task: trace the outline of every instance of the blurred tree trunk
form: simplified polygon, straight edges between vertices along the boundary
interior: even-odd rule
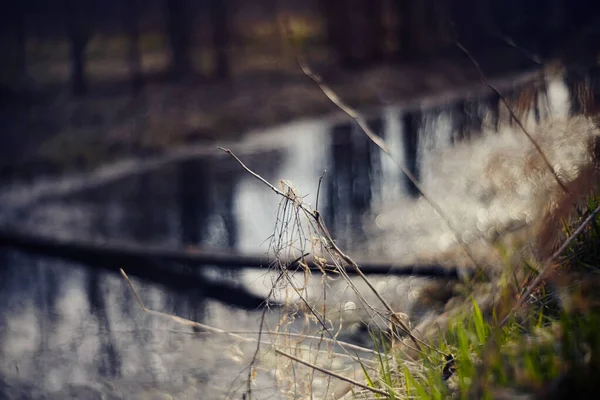
[[[28,78],[27,73],[27,36],[25,19],[25,15],[22,2],[17,1],[12,3],[15,8],[13,16],[17,42],[16,55],[16,60],[17,70],[19,74],[19,85],[21,86],[25,84]]]
[[[505,33],[495,22],[506,24],[510,19],[514,9],[510,9],[506,4],[497,3],[499,19],[492,17],[494,11],[487,1],[479,0],[456,0],[452,5],[449,11],[449,17],[451,20],[450,33],[452,43],[458,41],[470,51],[476,53],[485,49],[490,46],[490,32],[494,31],[496,36],[501,33]],[[513,0],[506,0],[509,2]]]
[[[143,85],[143,76],[141,59],[139,19],[140,7],[140,0],[127,0],[126,4],[125,23],[127,30],[129,39],[128,48],[128,61],[130,70],[132,89],[134,94],[137,94],[141,92]]]
[[[383,59],[385,43],[385,31],[383,21],[384,0],[371,0],[369,1],[361,1],[358,15],[362,15],[362,20],[361,28],[358,32],[358,37],[364,37],[363,44],[364,48],[362,52],[363,61],[367,63],[378,62]]]
[[[205,230],[209,222],[209,218],[213,213],[210,202],[211,189],[209,180],[210,176],[207,172],[207,166],[205,161],[193,159],[194,160],[188,160],[180,164],[178,172],[178,188],[179,214],[181,234],[181,241],[184,246],[196,246],[204,242],[205,236]]]
[[[383,58],[385,43],[385,31],[383,17],[384,0],[348,0],[344,1],[336,0],[320,0],[321,12],[325,21],[328,44],[335,54],[341,66],[348,68],[352,68],[364,66],[370,63],[379,61]]]
[[[230,27],[228,13],[229,4],[228,0],[209,0],[209,11],[212,29],[212,42],[215,61],[215,75],[217,79],[225,79],[229,78],[231,73],[228,53],[230,40]]]
[[[97,354],[98,358],[96,363],[98,374],[102,377],[116,378],[121,376],[122,364],[122,358],[115,343],[116,338],[111,326],[111,322],[107,312],[107,306],[101,282],[101,274],[96,270],[87,271],[87,285],[86,289],[91,317],[97,323],[98,327],[97,337],[99,341],[99,349]]]
[[[72,81],[72,90],[75,95],[83,95],[87,92],[88,88],[85,66],[85,49],[89,39],[89,35],[84,28],[85,21],[81,3],[75,0],[65,0],[65,4],[68,35],[71,43]]]
[[[398,39],[398,58],[403,59],[409,58],[413,55],[415,48],[413,34],[412,30],[413,26],[413,0],[395,0],[395,11],[397,14],[399,23],[397,35]]]
[[[347,37],[349,21],[348,16],[348,6],[344,1],[338,0],[320,0],[319,4],[326,28],[327,43],[330,51],[334,53],[339,63],[343,66],[351,66],[353,63],[351,52],[347,44]]]
[[[175,79],[181,79],[191,74],[192,68],[190,53],[191,41],[191,31],[190,14],[186,0],[166,0],[167,16],[167,27],[171,48],[171,73]]]
[[[343,233],[346,228],[344,216],[349,216],[352,212],[349,201],[352,191],[352,164],[353,160],[352,141],[352,124],[348,123],[342,123],[331,128],[331,133],[332,141],[330,147],[330,156],[333,164],[327,176],[328,188],[327,192],[328,196],[326,214],[326,220],[331,233],[336,237],[342,239],[346,237]]]

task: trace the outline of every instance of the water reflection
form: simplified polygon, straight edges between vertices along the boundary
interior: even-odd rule
[[[344,123],[333,126],[331,130],[330,159],[330,165],[327,176],[328,187],[326,205],[326,219],[331,231],[343,246],[347,246],[353,243],[363,243],[366,239],[363,228],[363,219],[371,208],[373,199],[373,190],[379,190],[381,183],[381,157],[379,149],[364,135],[356,125]],[[375,134],[382,136],[384,127],[382,119],[378,118],[367,122]]]
[[[185,333],[166,332],[172,325],[142,314],[132,294],[116,272],[122,266],[130,273],[149,307],[232,330],[256,330],[258,311],[268,288],[241,272],[216,268],[193,269],[186,265],[158,264],[156,260],[123,257],[120,263],[97,256],[61,261],[11,250],[0,251],[0,310],[1,374],[16,381],[35,382],[45,391],[59,390],[69,383],[86,384],[107,380],[122,382],[133,393],[131,382],[145,382],[155,385],[170,384],[182,388],[204,388],[213,395],[210,376],[230,376],[235,364],[214,342]],[[13,216],[12,225],[59,237],[98,240],[126,240],[144,244],[191,248],[202,246],[244,250],[257,248],[271,233],[278,199],[228,158],[213,156],[162,165],[159,169],[127,177],[58,198],[48,198]],[[364,223],[386,205],[418,198],[418,191],[353,124],[346,122],[313,122],[284,128],[269,139],[281,144],[273,151],[256,147],[242,156],[248,166],[272,182],[282,178],[290,179],[303,189],[311,189],[306,200],[314,204],[318,179],[326,169],[320,208],[339,245],[357,252],[369,242]],[[466,99],[428,109],[400,110],[391,108],[370,116],[368,123],[375,133],[384,138],[413,175],[432,186],[430,172],[438,162],[439,151],[482,135],[482,131],[494,132],[502,118],[498,95],[487,95],[480,99]],[[590,82],[590,75],[568,75],[572,112],[587,112],[592,102],[581,102],[581,92],[594,99],[598,95],[597,89],[582,91],[581,82]],[[549,112],[548,89],[542,85],[533,95],[529,115],[539,123]],[[262,384],[273,386],[272,378],[262,376]]]
[[[141,318],[139,306],[116,273],[119,267],[124,267],[139,285],[140,294],[148,304],[169,313],[198,321],[206,321],[212,298],[245,310],[258,310],[265,296],[251,293],[239,281],[236,273],[215,269],[212,275],[184,265],[156,265],[156,260],[123,257],[118,263],[112,257],[73,255],[71,262],[24,254],[15,250],[1,251],[4,263],[0,303],[2,307],[0,338],[4,362],[2,372],[18,381],[37,382],[44,390],[53,391],[73,380],[72,369],[78,366],[83,370],[75,380],[86,384],[103,379],[132,378],[142,381],[170,381],[174,375],[170,373],[156,375],[155,369],[169,356],[168,343],[179,336],[148,331],[147,319]],[[187,247],[210,245],[214,247],[235,248],[238,240],[237,220],[234,215],[236,182],[242,174],[241,170],[222,165],[222,161],[191,160],[149,173],[142,174],[69,196],[60,201],[54,200],[44,201],[24,215],[23,226],[67,238],[103,240],[129,240],[150,245],[165,244]],[[258,159],[248,161],[250,165],[269,178],[280,163],[280,152],[263,152]],[[143,362],[131,352],[151,358],[153,362]],[[200,370],[207,374],[214,365],[208,364]],[[62,358],[69,365],[55,366]],[[30,334],[29,340],[21,333],[25,328]],[[81,358],[82,347],[88,354]],[[221,311],[216,319],[225,318]],[[65,337],[60,332],[73,332]]]

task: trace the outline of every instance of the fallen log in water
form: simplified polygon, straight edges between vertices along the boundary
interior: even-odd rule
[[[92,245],[79,243],[74,245],[68,242],[41,236],[33,236],[25,234],[10,232],[0,232],[0,247],[17,249],[23,252],[58,258],[74,262],[73,266],[78,266],[77,262],[87,267],[100,269],[119,276],[121,267],[132,277],[182,293],[187,293],[194,298],[195,294],[201,298],[213,299],[234,307],[247,310],[255,310],[264,306],[266,299],[247,290],[243,285],[239,285],[230,279],[215,280],[207,277],[191,269],[147,257],[141,254],[133,252],[120,252],[110,248],[105,253],[99,244]],[[268,304],[272,307],[281,305],[271,299]],[[23,263],[22,268],[35,264]]]
[[[174,249],[121,242],[99,242],[56,238],[42,235],[10,231],[0,231],[0,246],[14,248],[29,252],[76,261],[88,264],[92,263],[96,265],[103,262],[111,264],[118,263],[120,267],[129,268],[133,264],[138,265],[149,274],[159,271],[161,275],[168,274],[171,269],[157,266],[157,263],[172,263],[186,266],[194,270],[209,267],[220,267],[228,269],[257,268],[268,268],[274,260],[269,258],[265,255],[253,255],[241,254],[233,250],[218,250],[210,251],[193,248]],[[458,278],[458,269],[439,265],[398,265],[389,261],[366,261],[356,260],[365,274],[384,275],[397,275],[454,279]],[[311,258],[306,258],[306,263],[310,269],[316,271],[320,270]],[[345,271],[351,275],[356,273],[351,267]],[[335,273],[334,266],[329,266],[325,269]],[[290,266],[292,270],[300,266]]]

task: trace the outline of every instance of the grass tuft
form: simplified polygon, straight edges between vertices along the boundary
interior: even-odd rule
[[[395,349],[399,373],[390,370],[388,365],[380,361],[381,378],[387,386],[398,388],[403,397],[421,399],[441,399],[450,397],[463,399],[526,398],[555,399],[566,397],[575,398],[586,398],[600,389],[600,384],[595,377],[600,364],[600,218],[597,214],[557,258],[555,267],[533,292],[518,311],[510,315],[502,325],[501,301],[495,304],[488,313],[482,310],[475,297],[471,296],[469,306],[452,318],[448,329],[439,335],[432,350],[419,353],[409,364],[400,349]],[[522,281],[507,269],[499,280],[513,287],[502,292],[504,297],[522,293],[531,279],[539,274],[539,269],[527,261],[518,267],[526,273]],[[597,210],[600,198],[593,195],[572,219],[564,219],[563,230],[567,238],[574,233],[582,221]]]

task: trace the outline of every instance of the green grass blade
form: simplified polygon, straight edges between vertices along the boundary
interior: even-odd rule
[[[358,360],[365,376],[365,378],[367,381],[367,385],[370,387],[375,387],[373,382],[369,375],[367,370],[363,362],[361,361],[359,356],[357,355]]]
[[[487,331],[484,319],[480,309],[477,304],[477,303],[473,297],[472,301],[473,307],[473,320],[476,333],[478,339],[480,344],[484,343],[487,335]]]

